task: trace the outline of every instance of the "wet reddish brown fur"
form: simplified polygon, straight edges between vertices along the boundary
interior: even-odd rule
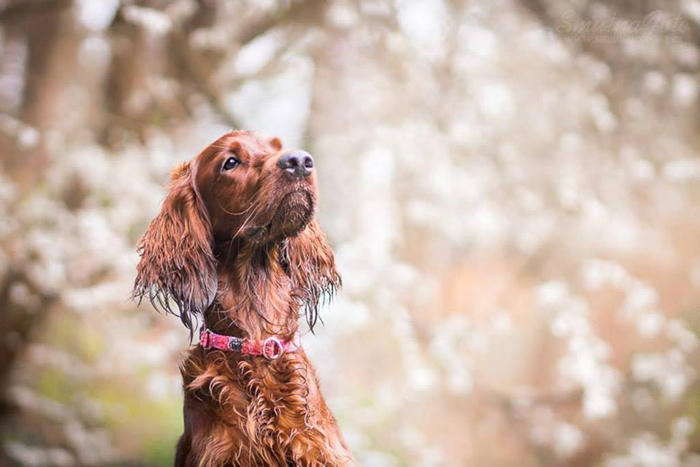
[[[278,138],[266,139],[249,132],[231,132],[218,139],[192,160],[173,170],[170,190],[159,215],[151,223],[139,246],[140,260],[134,293],[137,298],[147,297],[153,303],[178,316],[192,332],[199,318],[214,332],[260,340],[273,335],[290,340],[298,330],[300,316],[315,324],[319,302],[331,296],[340,283],[332,252],[314,216],[317,197],[315,174],[300,180],[288,178],[276,164],[284,151]],[[287,353],[272,362],[263,357],[195,347],[189,353],[181,367],[185,396],[185,431],[177,446],[175,466],[331,466],[354,465],[354,461],[321,394],[315,373],[303,350]],[[222,171],[222,165],[232,155],[242,162],[234,170]]]

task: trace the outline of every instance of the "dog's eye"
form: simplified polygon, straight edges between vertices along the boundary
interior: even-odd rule
[[[222,170],[225,171],[233,169],[239,165],[240,161],[234,157],[229,157],[225,162],[223,165]]]

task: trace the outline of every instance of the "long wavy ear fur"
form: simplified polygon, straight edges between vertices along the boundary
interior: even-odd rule
[[[214,299],[217,287],[215,264],[211,245],[213,240],[208,214],[196,190],[194,179],[196,167],[193,163],[188,162],[181,165],[172,172],[172,179],[169,192],[163,203],[160,214],[152,221],[138,245],[138,252],[141,258],[137,268],[137,274],[132,295],[140,302],[146,296],[155,308],[179,316],[183,324],[189,329],[191,338],[197,322],[197,315],[201,316]],[[172,310],[172,301],[177,306],[177,310]]]
[[[287,263],[287,267],[291,279],[295,294],[302,303],[309,326],[312,331],[319,318],[318,311],[319,305],[325,301],[329,301],[342,284],[341,277],[337,271],[333,252],[318,222],[314,219],[300,234],[295,237],[287,239],[282,248],[282,256]]]

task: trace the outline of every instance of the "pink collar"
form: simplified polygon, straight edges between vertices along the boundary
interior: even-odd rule
[[[235,351],[250,355],[261,355],[271,360],[275,360],[285,353],[297,351],[301,346],[299,333],[297,332],[292,340],[284,341],[275,336],[269,337],[262,341],[258,341],[249,339],[217,334],[203,327],[200,330],[200,345],[205,349],[215,349],[229,351]]]

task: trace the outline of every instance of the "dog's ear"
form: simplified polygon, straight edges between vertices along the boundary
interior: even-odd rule
[[[138,245],[138,252],[140,256],[133,293],[134,297],[140,301],[146,296],[156,308],[180,317],[181,321],[189,330],[192,336],[197,319],[214,300],[217,287],[215,264],[212,251],[212,230],[207,211],[201,200],[194,183],[196,168],[196,163],[185,162],[172,171],[171,184],[160,213],[151,223]],[[177,310],[172,310],[171,301],[176,304]]]
[[[318,308],[320,303],[325,300],[330,300],[342,283],[340,275],[337,271],[333,252],[318,222],[314,218],[307,227],[295,237],[286,240],[282,248],[282,256],[287,265],[287,269],[292,282],[294,293],[303,305],[309,325],[312,330],[318,319]]]

